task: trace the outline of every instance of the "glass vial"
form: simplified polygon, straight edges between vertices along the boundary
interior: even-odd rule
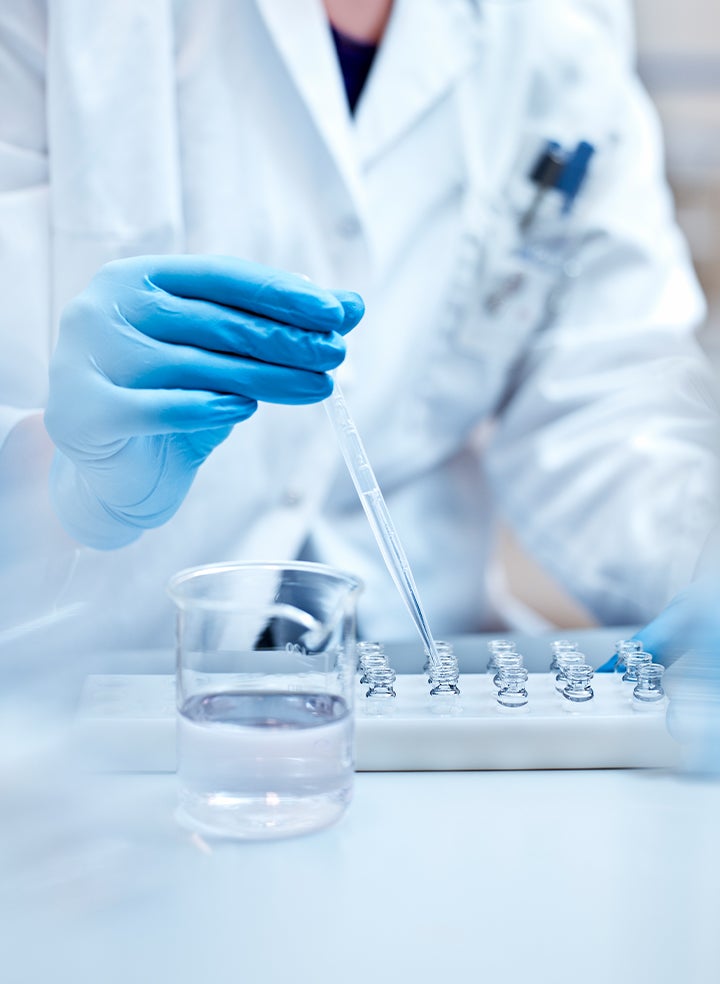
[[[362,641],[357,643],[357,670],[361,673],[360,684],[368,684],[367,673],[368,665],[382,665],[387,663],[387,658],[384,652],[384,647],[381,643]]]
[[[493,677],[498,670],[496,659],[497,653],[510,652],[515,652],[516,648],[515,643],[506,639],[492,639],[487,644],[489,653],[489,657],[486,668],[486,672]]]
[[[368,686],[366,697],[372,699],[396,698],[394,686],[396,678],[396,673],[385,661],[383,665],[375,665],[369,666],[366,673]]]
[[[528,679],[528,670],[522,666],[506,667],[500,671],[500,683],[497,695],[497,704],[500,709],[506,709],[519,710],[527,707],[529,698],[526,686]]]
[[[594,692],[590,684],[594,674],[593,668],[589,665],[584,663],[574,663],[567,666],[564,671],[566,680],[562,695],[571,705],[583,705],[592,700],[594,696]]]
[[[562,695],[564,691],[567,680],[567,670],[572,666],[585,665],[585,655],[575,649],[569,651],[561,652],[557,654],[558,671],[555,677],[555,688],[557,693]]]
[[[436,652],[441,658],[443,654],[450,652],[451,654],[453,650],[452,644],[446,641],[438,640],[434,640]],[[423,668],[424,673],[430,674],[430,656],[429,651],[425,648],[425,662]],[[428,677],[428,682],[430,682],[430,677]]]
[[[616,675],[619,680],[626,671],[627,665],[626,661],[628,653],[636,653],[642,651],[642,643],[635,640],[618,640],[615,644],[615,655],[617,658],[614,670]]]
[[[549,667],[549,672],[556,675],[559,670],[559,666],[557,660],[558,655],[567,652],[579,651],[577,644],[569,640],[564,640],[556,640],[551,643],[551,647],[553,655],[551,663]]]
[[[369,656],[384,656],[385,652],[385,648],[381,642],[358,642],[356,649],[357,657],[357,672],[363,674],[365,671],[365,662]],[[359,682],[363,683],[366,681],[362,680]]]
[[[504,671],[522,668],[523,664],[523,656],[516,651],[507,651],[496,653],[496,664],[497,668],[492,680],[494,686],[498,691],[502,683],[502,675]]]
[[[436,643],[436,647],[440,658],[440,665],[430,665],[429,670],[430,675],[428,681],[431,686],[430,695],[435,696],[448,694],[453,695],[459,695],[460,691],[458,686],[459,674],[459,666],[451,645],[447,643],[441,645]]]
[[[641,651],[629,652],[625,656],[626,662],[626,668],[621,678],[622,683],[629,692],[631,696],[638,681],[638,671],[641,666],[651,664],[653,660],[651,654]]]
[[[637,682],[633,691],[633,707],[638,710],[654,709],[662,709],[664,705],[664,699],[665,695],[663,687],[664,666],[654,663],[643,663],[637,667]]]

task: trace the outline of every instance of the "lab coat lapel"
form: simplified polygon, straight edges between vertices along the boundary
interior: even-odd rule
[[[256,0],[260,11],[279,51],[344,181],[358,204],[361,196],[354,139],[354,131],[345,95],[343,81],[324,9],[320,0]]]
[[[483,22],[476,3],[471,0],[395,0],[392,14],[356,114],[356,134],[358,148],[363,164],[369,163],[425,113],[480,56]]]

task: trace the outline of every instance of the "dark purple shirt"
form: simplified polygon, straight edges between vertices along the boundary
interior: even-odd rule
[[[377,45],[357,40],[337,31],[331,24],[331,30],[344,81],[347,98],[352,113],[354,111],[368,76],[377,50]]]

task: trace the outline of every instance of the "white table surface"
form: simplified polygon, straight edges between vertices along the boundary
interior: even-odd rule
[[[667,774],[635,771],[359,774],[354,801],[346,817],[331,829],[298,839],[263,843],[208,843],[181,830],[174,821],[175,777],[170,775],[66,776],[51,755],[37,755],[0,774],[0,981],[4,984],[144,984],[148,982],[269,982],[490,982],[716,984],[720,979],[720,784]]]

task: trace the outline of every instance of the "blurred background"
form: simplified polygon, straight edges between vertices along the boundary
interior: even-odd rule
[[[675,196],[678,220],[688,239],[696,268],[710,307],[702,335],[702,344],[720,371],[720,3],[716,0],[634,0],[636,16],[639,72],[658,109],[665,131],[667,173]],[[542,618],[561,626],[580,627],[594,624],[591,618],[524,554],[507,529],[500,535],[500,558],[511,593]]]
[[[697,270],[710,305],[709,316],[703,337],[707,350],[716,359],[720,359],[720,5],[714,0],[635,0],[639,52],[638,65],[640,73],[658,108],[665,130],[668,175],[675,194],[679,221],[689,240]]]

